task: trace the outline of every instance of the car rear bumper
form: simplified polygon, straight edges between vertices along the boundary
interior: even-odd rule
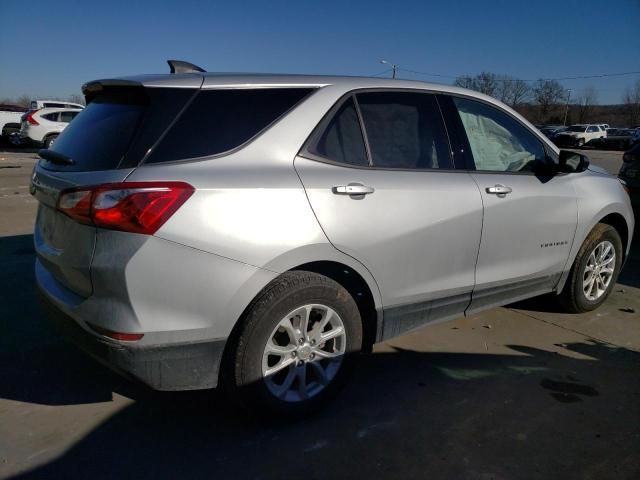
[[[65,336],[84,351],[108,367],[127,377],[135,379],[157,390],[190,390],[217,387],[219,369],[226,341],[225,339],[196,342],[173,343],[166,345],[148,345],[140,346],[113,341],[88,331],[56,305],[40,287],[41,305],[47,316]]]

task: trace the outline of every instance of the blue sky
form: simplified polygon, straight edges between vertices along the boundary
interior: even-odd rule
[[[64,96],[78,92],[82,82],[96,78],[167,71],[166,58],[187,59],[211,71],[243,71],[374,75],[386,69],[378,62],[383,57],[400,65],[400,77],[451,84],[453,78],[419,75],[407,70],[447,75],[474,74],[484,70],[528,79],[636,71],[640,71],[640,0],[554,1],[379,1],[235,1],[157,0],[153,1],[91,0],[1,0],[0,5],[0,98],[26,94],[33,97]],[[576,92],[590,85],[597,89],[600,103],[619,102],[624,89],[639,79],[640,75],[566,81],[562,84]]]

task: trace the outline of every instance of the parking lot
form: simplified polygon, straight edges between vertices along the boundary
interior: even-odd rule
[[[544,297],[430,327],[381,344],[362,358],[358,374],[337,400],[317,416],[296,424],[256,424],[243,418],[215,392],[154,392],[116,376],[63,341],[39,313],[34,290],[32,232],[37,202],[29,195],[29,177],[35,161],[35,153],[0,152],[0,245],[2,297],[0,304],[0,478],[68,479],[77,478],[339,478],[448,478],[461,479],[640,478],[640,246],[637,241],[616,288],[604,307],[586,315],[562,314],[549,298]],[[622,152],[588,151],[591,161],[615,174],[620,166]]]

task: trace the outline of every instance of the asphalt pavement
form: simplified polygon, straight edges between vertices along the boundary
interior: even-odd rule
[[[358,373],[339,398],[318,415],[298,423],[271,422],[259,425],[246,419],[214,391],[156,393],[113,374],[63,341],[48,325],[37,307],[34,293],[32,231],[37,204],[28,193],[29,176],[35,160],[32,153],[0,153],[0,277],[2,288],[0,307],[0,478],[67,479],[133,478],[302,479],[364,478],[377,479],[640,479],[640,247],[637,243],[610,300],[597,311],[580,315],[563,314],[547,296],[430,327],[376,346],[373,353],[362,357]],[[621,152],[587,151],[593,162],[617,173],[621,160]]]

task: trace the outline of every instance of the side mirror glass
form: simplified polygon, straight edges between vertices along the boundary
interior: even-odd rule
[[[561,150],[559,157],[559,171],[568,173],[581,172],[585,171],[588,167],[590,162],[587,156],[572,151],[566,150]]]

